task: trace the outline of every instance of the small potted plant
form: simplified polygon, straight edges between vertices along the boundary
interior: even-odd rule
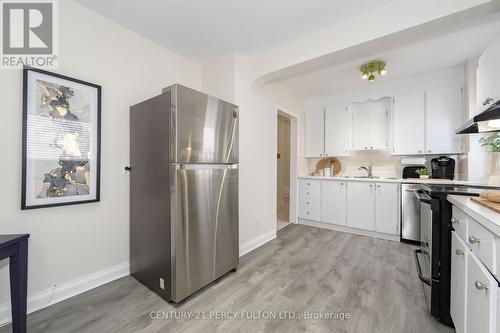
[[[498,132],[482,137],[479,141],[481,146],[490,148],[491,152],[491,167],[488,182],[489,185],[493,185],[498,186],[500,185],[500,132]]]
[[[425,168],[420,168],[422,169],[417,169],[415,172],[419,175],[420,179],[429,179],[431,172],[431,171]]]

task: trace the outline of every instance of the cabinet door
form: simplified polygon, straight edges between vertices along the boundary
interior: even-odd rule
[[[388,107],[385,102],[386,99],[384,99],[374,102],[369,102],[369,123],[370,127],[369,136],[369,143],[370,149],[384,150],[388,148],[388,141],[387,130],[388,116],[389,112]]]
[[[466,332],[474,332],[495,333],[496,309],[498,289],[498,283],[474,254],[469,251],[467,262],[467,269],[466,322]]]
[[[347,226],[367,230],[374,230],[375,224],[374,207],[375,209],[374,190],[374,184],[366,182],[349,182],[347,190],[348,195],[347,204]]]
[[[345,107],[338,106],[334,107],[329,107],[325,108],[325,156],[343,156],[348,155],[349,143],[349,120],[348,113]]]
[[[375,230],[379,232],[397,235],[399,232],[399,184],[389,183],[376,183],[375,210]]]
[[[332,181],[328,180],[322,182],[321,195],[321,221],[327,223],[331,223],[341,225],[346,225],[346,202],[347,196],[346,187],[346,183],[342,181]]]
[[[461,240],[456,232],[452,232],[451,263],[451,276],[450,299],[450,313],[457,333],[464,333],[466,326],[466,302],[467,270],[467,257],[469,251],[465,243]]]
[[[353,103],[349,106],[351,117],[351,126],[352,132],[351,136],[352,146],[352,150],[366,150],[370,148],[370,119],[369,110],[366,103]]]
[[[424,91],[420,91],[412,93],[397,95],[394,100],[393,123],[393,138],[392,136],[393,146],[392,153],[397,155],[414,154],[423,154],[425,149],[425,98]]]
[[[324,108],[313,108],[306,111],[305,116],[305,157],[323,157],[324,153]]]
[[[477,100],[478,106],[474,113],[475,115],[500,99],[500,87],[498,84],[498,78],[500,75],[500,38],[497,38],[495,42],[490,45],[480,57],[479,59],[477,71]]]
[[[447,87],[443,88],[426,90],[426,153],[431,154],[441,154],[462,153],[462,140],[463,136],[455,134],[456,129],[463,124],[463,101],[461,88]]]

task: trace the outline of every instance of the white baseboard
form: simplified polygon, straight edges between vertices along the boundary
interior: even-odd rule
[[[239,253],[240,257],[250,252],[268,242],[276,238],[277,233],[276,230],[272,230],[268,232],[267,232],[241,244],[240,247]]]
[[[31,313],[79,294],[122,277],[129,275],[129,262],[124,262],[124,263],[114,266],[105,269],[59,285],[47,289],[33,294],[28,297],[27,312]],[[10,303],[0,304],[0,326],[7,324],[11,321],[11,310]]]
[[[346,226],[338,225],[327,223],[302,219],[299,219],[299,224],[320,228],[337,231],[359,235],[387,240],[392,241],[400,242],[400,235],[395,235],[366,230],[359,229]]]

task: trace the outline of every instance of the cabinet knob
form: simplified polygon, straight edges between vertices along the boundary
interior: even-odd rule
[[[463,255],[466,253],[464,251],[460,249],[456,249],[455,253],[457,254],[455,255]]]
[[[309,203],[311,202],[307,202],[307,205],[311,204]]]
[[[307,184],[308,185],[310,185],[309,181]]]
[[[365,150],[369,149],[367,148],[369,147],[365,146]]]
[[[373,146],[371,146],[370,149],[373,149]]]
[[[310,195],[310,192],[307,192],[308,195]]]
[[[342,182],[339,184],[342,186],[345,184]]]
[[[376,186],[379,188],[382,186],[379,184]]]
[[[429,153],[431,153],[431,150],[426,151]]]
[[[371,188],[374,186],[371,184],[368,186]]]
[[[485,106],[491,103],[494,99],[490,97],[488,97],[483,101],[482,105],[483,103],[483,106]]]
[[[476,289],[481,290],[488,290],[488,286],[487,284],[480,281],[476,280],[474,284]]]
[[[469,243],[473,244],[476,243],[480,243],[480,239],[477,237],[473,236],[469,236]]]
[[[323,156],[323,154],[318,154],[321,156]]]
[[[422,153],[422,150],[418,150],[418,153]]]

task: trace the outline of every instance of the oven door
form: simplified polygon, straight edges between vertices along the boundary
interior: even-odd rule
[[[415,250],[415,256],[417,271],[419,278],[423,283],[426,301],[429,311],[431,311],[431,298],[432,284],[438,281],[433,281],[431,272],[432,244],[432,222],[431,197],[421,190],[416,190],[415,195],[418,199],[420,203],[421,213],[420,211],[421,245],[420,249]]]

